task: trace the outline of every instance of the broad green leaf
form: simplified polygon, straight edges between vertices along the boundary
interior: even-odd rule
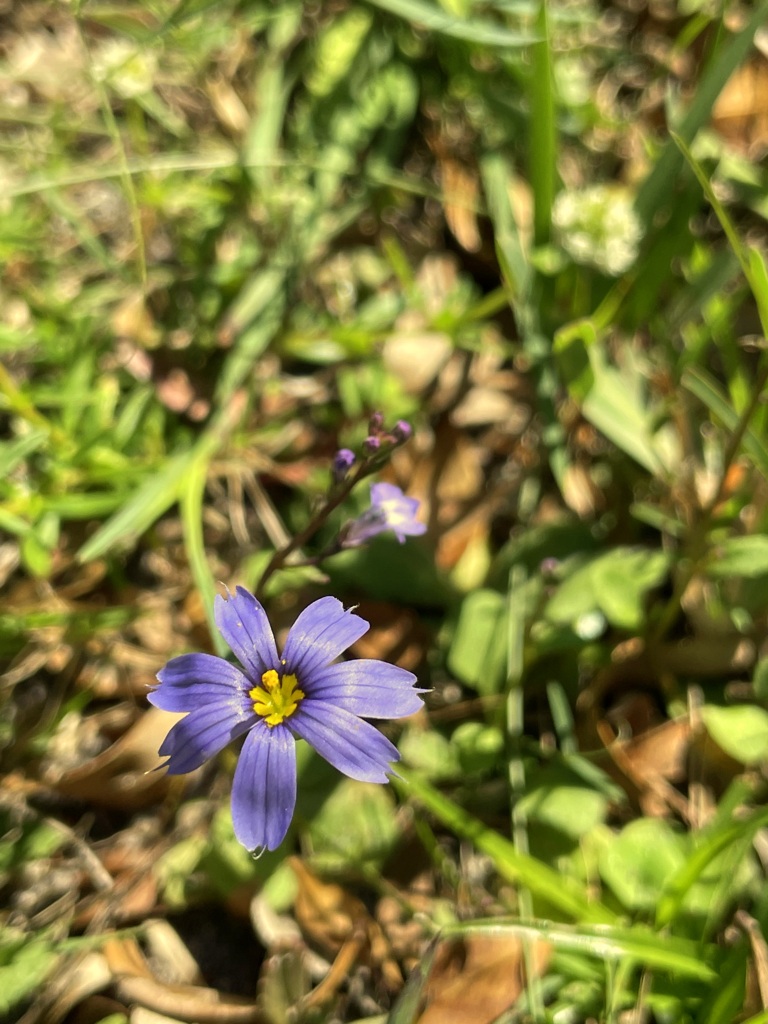
[[[753,535],[731,537],[718,544],[716,552],[707,563],[707,571],[710,576],[717,578],[741,577],[754,578],[768,575],[768,536],[757,534]]]
[[[486,696],[501,692],[506,675],[507,640],[505,628],[506,616],[506,602],[504,596],[495,591],[483,589],[470,594],[464,599],[448,657],[449,668],[460,680]]]
[[[432,781],[442,781],[460,777],[461,771],[459,756],[449,741],[440,733],[433,730],[425,731],[414,728],[410,728],[405,731],[399,742],[398,746],[405,763],[417,770],[426,778]]]
[[[654,475],[663,475],[670,471],[674,460],[669,437],[657,428],[657,414],[644,388],[638,386],[640,382],[636,373],[628,368],[618,370],[608,365],[594,346],[589,351],[594,382],[583,402],[582,409],[584,416],[615,445]]]
[[[641,818],[630,823],[618,834],[605,843],[599,854],[599,869],[602,877],[625,907],[632,911],[654,909],[668,877],[678,871],[685,864],[686,849],[685,838],[663,819]]]
[[[0,932],[0,1015],[9,1018],[12,1010],[38,990],[47,976],[54,968],[60,956],[47,939],[14,932],[4,928]]]
[[[636,630],[641,626],[644,614],[644,601],[646,593],[664,580],[668,566],[668,558],[664,552],[638,548],[620,547],[590,559],[566,578],[546,607],[545,614],[550,621],[562,624],[572,624],[596,609],[601,611],[609,622],[620,629]]]
[[[454,730],[450,742],[457,753],[461,772],[468,774],[489,771],[498,765],[504,750],[504,736],[501,729],[475,721],[464,721]]]
[[[323,871],[339,872],[350,868],[358,871],[362,865],[380,865],[390,853],[398,835],[394,798],[389,787],[343,779],[332,792],[308,826],[308,832],[311,840],[313,864]]]
[[[732,707],[721,707],[714,705],[704,705],[701,709],[701,718],[710,736],[726,753],[741,764],[752,765],[768,759],[768,711],[754,704],[746,704]]]
[[[601,789],[585,785],[582,777],[571,769],[567,759],[554,761],[526,773],[526,791],[517,805],[529,821],[546,825],[572,838],[577,839],[594,828],[604,820],[610,802],[604,783]]]

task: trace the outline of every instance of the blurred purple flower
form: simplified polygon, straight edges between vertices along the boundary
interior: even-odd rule
[[[383,415],[380,411],[376,411],[371,416],[369,420],[369,433],[375,436],[383,429],[384,419]]]
[[[226,600],[217,595],[215,606],[216,625],[243,667],[205,653],[188,654],[172,659],[158,674],[159,686],[147,697],[153,705],[167,711],[188,713],[171,728],[159,751],[170,774],[184,774],[197,768],[237,737],[247,733],[235,772],[232,791],[232,812],[235,835],[248,850],[276,849],[285,837],[293,815],[296,797],[295,738],[302,738],[337,769],[357,780],[384,783],[400,755],[387,738],[362,718],[398,718],[413,714],[423,705],[412,673],[381,661],[365,659],[335,663],[335,659],[369,629],[369,624],[332,597],[320,598],[304,610],[291,628],[281,658],[263,606],[247,591],[240,587]]]
[[[363,442],[363,449],[368,454],[373,454],[380,450],[381,444],[379,437],[371,435],[365,438]]]
[[[347,526],[340,546],[347,548],[360,546],[379,534],[388,531],[394,532],[399,542],[403,543],[406,536],[415,536],[425,534],[426,526],[415,518],[420,504],[417,499],[407,497],[397,486],[387,483],[376,483],[371,486],[371,506]]]
[[[397,444],[403,444],[411,438],[413,431],[411,426],[406,420],[399,420],[392,429],[392,436]]]
[[[332,466],[332,475],[334,483],[339,484],[343,482],[349,471],[356,461],[356,457],[354,452],[347,448],[342,448],[336,452],[333,459]]]

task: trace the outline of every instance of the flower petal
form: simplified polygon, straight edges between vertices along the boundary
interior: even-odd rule
[[[328,666],[313,675],[308,695],[311,699],[330,704],[364,718],[399,718],[414,714],[422,707],[421,691],[414,688],[415,676],[408,671],[378,660],[368,659],[359,659]]]
[[[388,782],[388,773],[392,772],[390,762],[399,760],[399,752],[376,728],[349,712],[325,703],[307,698],[301,702],[295,714],[288,721],[288,726],[294,733],[307,741],[319,754],[340,771],[353,779],[381,783]]]
[[[247,590],[237,586],[235,595],[230,594],[227,600],[217,594],[215,601],[215,623],[232,650],[254,683],[259,683],[265,671],[279,668],[279,663],[274,636],[263,607]]]
[[[207,654],[200,653],[182,655],[171,660],[158,674],[159,686],[148,695],[149,702],[161,709],[174,712],[189,712],[209,704],[217,704],[223,707],[231,703],[233,709],[240,707],[247,709],[249,705],[247,694],[252,685],[238,668],[221,658]]]
[[[283,671],[298,676],[299,685],[306,693],[311,684],[312,674],[330,663],[369,629],[369,624],[351,611],[345,611],[340,601],[332,597],[324,597],[312,603],[299,616],[289,632],[283,654],[285,665]]]
[[[197,768],[221,750],[231,741],[248,729],[253,723],[256,715],[242,711],[235,712],[228,704],[212,704],[191,712],[173,726],[159,749],[159,755],[169,759],[166,765],[169,774],[184,774]]]
[[[284,839],[293,815],[296,798],[296,763],[294,738],[284,726],[280,725],[270,728],[262,721],[255,726],[246,738],[234,776],[232,794],[232,812],[235,836],[249,850],[275,850]]]

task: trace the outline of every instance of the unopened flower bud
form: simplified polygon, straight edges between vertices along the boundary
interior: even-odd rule
[[[368,454],[374,454],[380,450],[381,442],[379,438],[375,436],[367,436],[363,442],[363,450]]]
[[[403,444],[411,438],[413,431],[411,426],[406,420],[399,420],[393,427],[391,432],[396,444]]]
[[[382,413],[377,411],[372,414],[369,421],[369,434],[375,436],[379,434],[383,428],[384,418]]]
[[[335,484],[339,484],[343,482],[356,460],[356,456],[350,449],[342,448],[336,452],[333,459],[332,466],[332,476]]]

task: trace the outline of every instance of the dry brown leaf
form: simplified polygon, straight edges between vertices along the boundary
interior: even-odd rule
[[[469,935],[461,939],[447,941],[439,948],[425,987],[427,1004],[417,1024],[489,1024],[517,1001],[525,987],[525,959],[522,941],[514,936]],[[539,941],[531,943],[531,959],[534,972],[538,976],[546,970],[550,952],[549,944]]]
[[[135,1004],[157,1013],[170,1016],[175,1020],[200,1024],[260,1024],[263,1018],[254,1001],[196,985],[164,984],[155,978],[137,942],[130,938],[108,940],[103,949],[112,972],[116,996],[126,1004]]]
[[[76,768],[58,774],[55,765],[50,768],[44,781],[60,792],[76,799],[91,802],[98,806],[132,810],[148,806],[164,796],[173,782],[169,777],[154,770],[160,765],[158,750],[170,728],[183,716],[151,708],[144,712],[120,739],[103,752]]]
[[[329,975],[308,998],[308,1003],[319,1004],[325,1002],[348,977],[354,964],[360,962],[375,968],[385,987],[391,992],[399,992],[403,982],[399,967],[392,957],[389,943],[379,925],[371,916],[363,903],[337,884],[324,882],[315,876],[299,857],[291,857],[290,863],[299,883],[294,908],[296,918],[304,934],[323,951],[336,957]]]
[[[753,156],[763,153],[768,147],[768,60],[760,54],[755,54],[754,58],[735,71],[720,94],[713,109],[712,122],[717,131],[736,148]]]
[[[481,247],[481,239],[476,212],[478,204],[479,184],[475,173],[464,163],[450,157],[446,157],[440,160],[440,172],[443,186],[445,215],[447,224],[460,245],[468,252],[477,252]]]

